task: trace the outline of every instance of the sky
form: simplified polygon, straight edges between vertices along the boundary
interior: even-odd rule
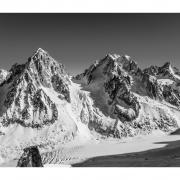
[[[168,61],[172,62],[172,65],[180,68],[180,14],[142,14],[124,13],[90,14],[73,14],[69,13],[61,14],[62,13],[54,14],[22,14],[0,14],[0,68],[9,70],[14,63],[25,63],[29,57],[33,54],[36,49],[41,48],[49,52],[52,57],[58,61],[64,64],[68,72],[74,75],[82,72],[97,60],[101,59],[106,56],[107,53],[115,53],[121,55],[129,55],[138,63],[141,68],[144,68],[150,65],[162,65]]]

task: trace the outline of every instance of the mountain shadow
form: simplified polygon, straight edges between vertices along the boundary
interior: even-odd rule
[[[71,166],[76,167],[180,167],[180,140],[175,140],[177,141],[167,142],[158,142],[154,144],[167,144],[165,147],[154,149],[149,150],[140,152],[130,153],[118,155],[103,156],[91,158],[83,162],[74,164]]]

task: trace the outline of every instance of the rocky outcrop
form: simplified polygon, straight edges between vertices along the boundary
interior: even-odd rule
[[[17,164],[17,167],[43,167],[41,156],[40,154],[37,146],[32,146],[27,148],[26,149],[25,147],[24,152],[20,158]]]
[[[147,73],[144,73],[142,77],[142,82],[145,87],[145,91],[146,90],[149,97],[154,98],[156,99],[161,98],[161,94],[159,93],[160,89],[160,87],[158,85],[157,79],[156,77],[151,75]]]

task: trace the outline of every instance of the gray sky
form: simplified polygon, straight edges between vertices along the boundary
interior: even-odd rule
[[[96,60],[104,57],[107,53],[126,54],[130,56],[143,68],[153,64],[154,65],[161,65],[167,61],[171,61],[173,65],[180,68],[180,14],[98,14],[62,14],[0,14],[0,68],[9,69],[15,63],[23,63],[27,61],[28,57],[32,55],[35,50],[40,47],[49,52],[51,56],[65,65],[69,73],[76,74],[81,72]]]

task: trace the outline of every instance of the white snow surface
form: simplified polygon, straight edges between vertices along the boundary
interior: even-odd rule
[[[170,79],[159,79],[157,80],[159,84],[164,85],[170,85],[174,84],[174,81]]]
[[[9,72],[3,69],[0,69],[0,84],[5,80],[9,73]]]

